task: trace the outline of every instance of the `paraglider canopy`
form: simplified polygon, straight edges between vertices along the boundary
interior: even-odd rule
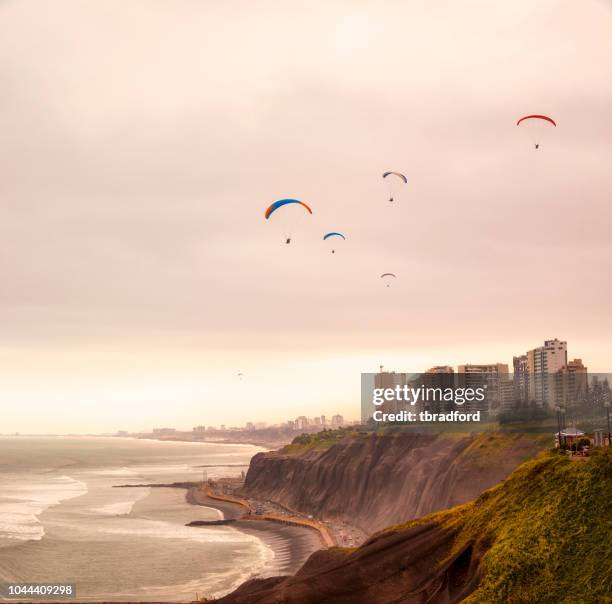
[[[269,219],[271,215],[275,212],[280,208],[287,205],[296,204],[303,206],[311,215],[312,211],[308,205],[301,201],[296,199],[282,199],[274,202],[266,209],[265,214],[265,218]]]
[[[389,171],[384,173],[383,172],[382,178],[386,178],[391,175],[393,175],[399,177],[403,182],[407,184],[407,179],[405,175],[399,172],[393,171]]]
[[[343,240],[346,240],[346,238],[342,233],[338,232],[329,232],[323,236],[323,241],[331,240],[333,241],[337,238],[339,238]],[[330,253],[335,254],[335,249],[332,249]]]
[[[330,232],[326,234],[325,234],[323,238],[323,240],[327,240],[328,238],[335,237],[339,237],[345,240],[346,238],[342,233],[336,232]]]
[[[277,231],[282,234],[285,244],[291,244],[293,239],[294,234],[303,221],[313,213],[311,208],[305,203],[297,199],[289,198],[284,198],[276,201],[266,208],[265,215],[265,219],[268,220],[274,215],[274,219],[269,222],[274,224],[273,230]]]
[[[551,117],[540,114],[531,114],[520,118],[515,124],[526,131],[534,145],[535,149],[539,149],[542,138],[546,136],[547,131],[552,127],[556,128],[557,124]]]
[[[518,120],[516,125],[518,126],[522,122],[526,120],[534,119],[538,119],[546,121],[550,123],[554,126],[556,127],[557,125],[555,121],[551,118],[544,115],[535,114],[531,115],[528,115],[523,117]]]
[[[385,280],[387,281],[391,279],[392,278],[396,279],[398,277],[393,273],[384,273],[380,275],[380,278]],[[389,287],[389,282],[387,282],[386,286]]]
[[[398,180],[404,182],[402,183],[407,184],[407,179],[405,175],[399,172],[395,171],[388,171],[383,173],[382,177],[385,179],[390,176],[395,177],[389,179],[389,202],[393,202],[395,199],[397,193],[399,193],[399,189],[397,189],[398,184]]]

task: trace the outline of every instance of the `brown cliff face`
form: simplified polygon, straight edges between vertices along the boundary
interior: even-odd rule
[[[245,493],[252,497],[276,502],[289,508],[326,520],[344,520],[370,534],[387,526],[419,517],[472,500],[484,490],[504,479],[514,468],[543,448],[542,441],[522,435],[503,434],[461,435],[423,435],[399,432],[394,434],[350,437],[326,449],[308,448],[290,452],[277,451],[257,454],[252,460],[246,477]]]
[[[324,550],[314,553],[295,576],[248,581],[233,593],[220,600],[220,604],[320,604],[327,602],[337,604],[388,604],[395,601],[404,604],[447,604],[459,602],[477,587],[480,574],[479,557],[471,544],[448,556],[458,531],[432,522],[399,532],[384,533],[374,537],[353,553],[342,550]],[[447,558],[440,564],[442,556]]]

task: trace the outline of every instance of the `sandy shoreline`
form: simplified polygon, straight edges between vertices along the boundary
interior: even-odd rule
[[[196,489],[189,489],[186,495],[187,502],[194,505],[200,505],[212,508],[220,511],[224,518],[235,520],[231,525],[235,529],[258,538],[268,546],[274,553],[274,559],[257,575],[261,577],[268,577],[295,573],[313,552],[321,549],[321,542],[317,532],[307,528],[268,521],[239,519],[244,514],[244,509],[241,505],[209,498],[205,493]]]

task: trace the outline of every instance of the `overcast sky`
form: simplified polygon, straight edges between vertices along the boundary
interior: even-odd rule
[[[600,1],[472,0],[277,2],[0,0],[0,398],[2,431],[96,431],[286,419],[306,412],[359,416],[359,373],[380,366],[414,372],[435,364],[504,362],[551,337],[567,338],[570,357],[581,357],[593,371],[612,371],[610,306],[612,293],[612,3]],[[310,204],[314,214],[296,222],[291,246],[284,243],[285,231],[263,217],[266,206],[280,197],[296,197]],[[537,152],[515,121],[528,113],[545,113],[558,121]],[[391,205],[382,171],[404,171],[409,182]],[[333,255],[320,239],[330,229],[343,231],[348,239]],[[399,277],[386,289],[378,276],[389,270]]]

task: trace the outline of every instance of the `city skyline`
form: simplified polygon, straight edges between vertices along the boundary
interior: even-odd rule
[[[129,434],[155,434],[168,436],[171,432],[204,432],[260,429],[278,427],[299,428],[317,425],[316,419],[322,420],[321,427],[338,427],[360,423],[359,397],[345,407],[348,411],[339,412],[318,413],[312,410],[323,408],[317,402],[304,406],[304,414],[291,417],[281,412],[274,416],[265,415],[265,411],[254,417],[236,423],[222,417],[217,421],[204,421],[203,413],[179,423],[172,421],[177,415],[173,406],[169,410],[166,424],[179,427],[163,428],[140,425],[128,426],[124,423],[104,430],[91,429],[80,433],[119,434],[125,436]],[[401,376],[407,374],[420,375],[448,373],[455,377],[462,374],[499,372],[505,375],[511,383],[516,383],[517,389],[524,378],[521,371],[517,369],[517,363],[536,352],[561,347],[563,354],[562,362],[556,366],[536,369],[543,374],[553,375],[561,371],[579,372],[585,375],[598,375],[612,376],[612,372],[589,371],[582,358],[570,358],[566,341],[555,337],[543,341],[543,345],[536,346],[522,354],[512,356],[513,364],[494,361],[483,363],[449,363],[417,368],[411,371],[379,365],[378,370],[369,373]],[[518,403],[525,404],[535,402],[540,405],[549,406],[554,405],[529,389],[529,383],[521,384],[526,390],[522,394],[515,389],[505,395],[512,399],[511,407]],[[30,431],[23,429],[7,430],[5,434],[17,433],[34,434],[58,434],[77,433],[69,431]],[[236,386],[244,393],[248,388],[248,383],[239,379]],[[534,374],[533,361],[524,368],[527,373]],[[457,385],[453,379],[448,385]],[[514,371],[508,369],[513,365]],[[300,425],[302,418],[304,423]]]

